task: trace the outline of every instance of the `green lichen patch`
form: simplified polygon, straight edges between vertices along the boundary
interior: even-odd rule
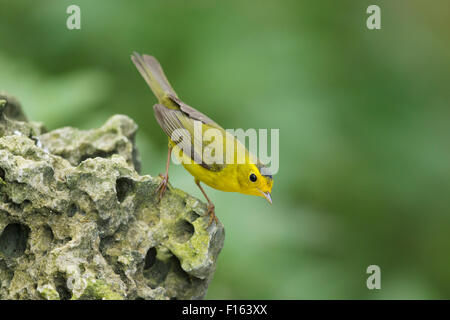
[[[104,281],[100,280],[96,280],[88,283],[88,284],[82,295],[77,299],[82,300],[123,300],[124,298],[123,296],[113,290],[111,285],[109,285]]]
[[[37,290],[44,300],[60,300],[60,297],[56,289],[50,285],[49,284],[45,284],[47,285],[37,287]]]

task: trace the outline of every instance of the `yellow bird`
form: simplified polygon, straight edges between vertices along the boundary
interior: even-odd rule
[[[200,184],[201,181],[213,188],[223,191],[234,192],[264,197],[272,204],[271,193],[273,179],[265,167],[254,155],[250,153],[240,141],[208,117],[180,100],[168,81],[159,63],[153,56],[141,55],[135,52],[131,57],[138,70],[158,99],[158,103],[153,106],[156,119],[163,130],[169,137],[168,153],[165,176],[161,175],[162,180],[157,190],[161,199],[165,192],[169,178],[168,172],[171,154],[173,151],[187,171],[194,177],[196,183],[208,202],[208,212],[210,216],[209,225],[213,219],[217,222],[214,205],[208,197]]]

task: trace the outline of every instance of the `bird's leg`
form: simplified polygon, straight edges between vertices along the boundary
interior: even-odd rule
[[[214,205],[208,197],[200,184],[200,181],[196,179],[195,178],[195,182],[203,194],[206,199],[208,203],[207,210],[208,208],[208,214],[210,215],[210,219],[208,224],[208,228],[211,224],[213,219],[215,220],[216,224],[218,224],[218,219],[216,215],[215,214],[215,207]]]
[[[168,149],[168,153],[166,166],[166,170],[165,175],[160,174],[159,176],[163,179],[159,185],[156,190],[158,192],[159,190],[159,201],[161,200],[164,195],[165,192],[168,184],[169,177],[168,173],[169,169],[170,159],[172,150],[172,146],[169,145]]]

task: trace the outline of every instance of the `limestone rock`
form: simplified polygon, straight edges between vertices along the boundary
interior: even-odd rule
[[[0,299],[202,299],[215,270],[216,262],[224,240],[224,230],[222,224],[208,226],[209,218],[206,212],[206,205],[182,191],[171,187],[159,204],[155,193],[161,178],[138,175],[139,159],[134,143],[137,126],[130,118],[120,115],[113,116],[99,129],[83,131],[72,128],[62,128],[47,133],[41,124],[27,121],[17,102],[4,94],[0,94]]]

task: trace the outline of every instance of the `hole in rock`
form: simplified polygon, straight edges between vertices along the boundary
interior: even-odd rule
[[[54,236],[53,231],[49,225],[45,225],[43,228],[42,237],[48,244],[49,245],[51,244],[54,239]]]
[[[54,280],[55,286],[61,300],[68,300],[72,297],[72,293],[67,286],[67,282],[66,278],[63,273],[59,272]]]
[[[90,154],[86,154],[80,157],[79,163],[80,163],[88,159],[91,159],[99,157],[102,158],[108,158],[115,154],[116,152],[113,151],[109,152],[104,151],[100,150],[96,150],[96,151]]]
[[[119,202],[123,202],[127,196],[129,192],[133,190],[134,185],[134,181],[128,178],[123,177],[116,180],[116,187],[117,197]]]
[[[0,236],[0,251],[6,256],[15,258],[23,255],[26,249],[28,239],[30,231],[28,227],[22,224],[16,223],[7,225]]]
[[[5,173],[4,168],[3,170],[0,166],[0,178],[3,180],[5,180]]]
[[[195,231],[194,227],[189,221],[185,220],[181,220],[176,223],[174,227],[175,229],[175,240],[180,243],[183,243],[187,241],[191,238]]]
[[[155,247],[153,247],[148,250],[148,251],[145,258],[144,269],[145,270],[149,269],[150,268],[155,264],[157,252]]]
[[[195,221],[200,217],[200,215],[194,211],[191,211],[187,213],[187,216],[190,222],[194,222]]]
[[[146,268],[145,263],[144,266],[143,274],[146,280],[146,282],[149,287],[153,289],[157,288],[158,286],[162,286],[172,266],[174,257],[169,258],[168,260],[162,261],[156,258],[156,248],[154,252],[151,247],[148,252],[151,253],[147,256],[152,257],[155,253],[155,259],[153,263],[150,267]]]
[[[71,205],[69,206],[67,215],[70,217],[73,217],[76,213],[78,211],[78,207],[75,203],[71,203]]]

